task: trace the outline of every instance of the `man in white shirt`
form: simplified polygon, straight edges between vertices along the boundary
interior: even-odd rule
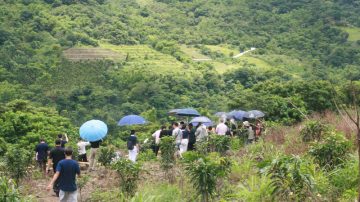
[[[87,159],[86,150],[86,146],[90,145],[90,143],[88,142],[82,141],[82,140],[80,137],[79,140],[77,144],[78,148],[78,155],[79,153],[78,160],[81,162],[85,162],[89,161]]]
[[[228,130],[229,130],[227,126],[224,124],[224,120],[222,119],[221,119],[219,124],[217,125],[216,130],[215,129],[216,134],[221,135],[225,135]]]
[[[156,131],[152,134],[152,137],[155,138],[155,142],[154,151],[156,156],[158,155],[160,140],[160,135],[161,131],[166,129],[166,126],[162,126],[161,129],[160,129]]]

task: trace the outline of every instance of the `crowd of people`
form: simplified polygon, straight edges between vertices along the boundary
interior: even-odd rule
[[[75,181],[76,175],[80,175],[80,168],[78,162],[88,162],[86,147],[89,146],[91,147],[90,151],[88,171],[90,172],[96,170],[96,161],[97,151],[102,141],[88,142],[79,138],[77,143],[78,151],[78,161],[73,160],[73,151],[71,147],[65,147],[69,140],[67,135],[59,134],[55,142],[55,147],[50,150],[50,148],[43,138],[35,148],[35,156],[38,166],[43,173],[47,175],[53,172],[53,177],[47,188],[48,190],[53,189],[56,195],[62,201],[77,201],[77,189]],[[207,141],[209,136],[215,135],[232,137],[241,136],[246,139],[246,144],[251,144],[259,138],[264,130],[261,120],[256,120],[252,123],[245,121],[238,125],[234,120],[230,120],[220,119],[219,123],[216,127],[208,126],[200,122],[195,126],[191,123],[187,124],[184,122],[175,122],[168,127],[162,126],[152,134],[154,143],[152,148],[156,156],[159,155],[161,139],[166,136],[174,137],[176,148],[176,153],[181,157],[184,152],[196,149],[196,143]],[[127,141],[128,159],[135,163],[140,149],[140,145],[135,130],[131,130]]]
[[[167,128],[166,126],[162,126],[152,134],[154,142],[152,149],[157,157],[159,153],[161,138],[166,136],[170,136],[174,137],[178,156],[187,151],[195,150],[195,144],[200,142],[207,141],[209,136],[214,135],[226,136],[234,137],[238,136],[244,138],[246,144],[250,144],[258,140],[263,132],[264,128],[262,121],[260,119],[256,119],[253,123],[247,121],[237,124],[233,119],[229,120],[224,119],[220,119],[219,124],[215,128],[211,126],[207,126],[203,123],[197,123],[195,127],[192,123],[187,124],[184,122],[175,122]],[[129,159],[134,162],[135,162],[140,149],[138,141],[134,130],[133,129],[127,143],[129,152]]]
[[[76,175],[80,176],[80,167],[78,162],[88,162],[86,148],[86,146],[91,146],[88,171],[93,171],[95,168],[96,162],[96,154],[102,140],[91,142],[83,141],[80,137],[77,143],[78,151],[78,161],[73,159],[73,151],[71,147],[64,147],[69,141],[67,134],[59,134],[57,139],[55,141],[55,147],[50,150],[50,148],[43,138],[41,139],[39,144],[35,148],[35,158],[39,168],[45,175],[49,175],[53,171],[53,177],[51,181],[47,187],[48,190],[53,189],[57,197],[59,197],[60,202],[66,201],[77,202],[77,196]]]

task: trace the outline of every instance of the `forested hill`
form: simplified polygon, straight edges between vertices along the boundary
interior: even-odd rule
[[[53,106],[61,115],[70,118],[76,125],[88,119],[99,118],[113,124],[124,114],[142,114],[152,121],[164,119],[168,109],[180,107],[194,107],[206,114],[238,108],[247,110],[256,108],[265,111],[270,119],[288,124],[301,120],[304,114],[333,108],[332,99],[336,90],[343,94],[349,80],[360,80],[360,0],[303,0],[299,1],[271,0],[248,1],[242,0],[135,0],[2,0],[0,6],[0,102],[5,104],[17,99],[29,100],[34,106]],[[252,48],[256,49],[238,57],[233,57]]]

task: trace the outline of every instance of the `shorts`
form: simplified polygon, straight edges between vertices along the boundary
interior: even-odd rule
[[[69,192],[60,190],[59,194],[59,198],[60,202],[77,202],[77,191]]]

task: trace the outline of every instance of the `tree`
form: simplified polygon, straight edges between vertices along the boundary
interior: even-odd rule
[[[14,178],[16,185],[19,185],[20,179],[21,179],[27,174],[28,166],[31,162],[31,156],[28,150],[22,148],[18,146],[13,146],[9,148],[5,154],[4,159],[5,159],[6,171],[13,180]]]
[[[139,175],[141,170],[141,166],[137,163],[134,163],[128,159],[122,158],[112,164],[112,168],[117,171],[120,177],[121,181],[121,189],[122,193],[124,193],[126,197],[130,198],[131,197],[136,193],[138,180],[139,180]]]
[[[188,152],[183,154],[183,161],[185,168],[185,172],[189,175],[191,182],[198,193],[201,197],[201,202],[206,202],[210,201],[210,198],[214,196],[216,185],[217,180],[221,178],[226,177],[230,172],[231,163],[230,160],[224,157],[220,157],[218,153],[211,153],[206,156],[198,153],[192,152]]]
[[[344,105],[339,106],[337,99],[333,99],[334,103],[337,107],[338,110],[341,115],[343,110],[344,111],[349,119],[350,119],[352,123],[356,128],[356,143],[358,151],[358,159],[359,167],[358,174],[359,172],[358,185],[358,201],[360,201],[360,116],[359,101],[360,101],[358,97],[360,94],[360,86],[358,82],[355,82],[351,81],[349,85],[345,86],[345,88],[347,95],[345,98],[346,100]]]

